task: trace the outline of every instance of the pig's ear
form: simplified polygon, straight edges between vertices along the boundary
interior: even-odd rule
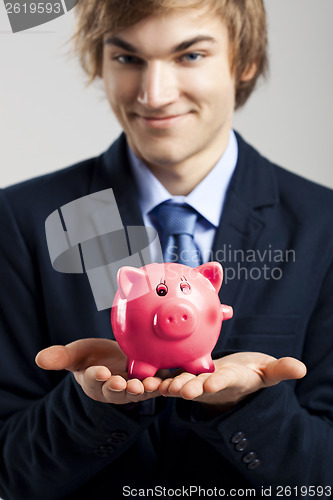
[[[126,299],[128,296],[133,285],[144,277],[144,270],[135,268],[134,267],[124,266],[119,269],[117,275],[117,282],[120,295],[121,299]]]
[[[204,264],[196,268],[196,270],[211,282],[215,289],[217,293],[218,293],[221,287],[223,278],[223,270],[221,264],[217,262],[210,262],[205,264]]]

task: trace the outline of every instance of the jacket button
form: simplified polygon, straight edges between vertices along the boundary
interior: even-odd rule
[[[231,438],[231,442],[235,444],[239,443],[241,440],[245,438],[245,433],[241,431],[237,431]]]
[[[248,469],[253,470],[257,468],[261,465],[261,461],[260,459],[256,459],[247,464]]]
[[[102,458],[106,458],[108,455],[108,453],[105,448],[100,447],[100,448],[93,450],[94,455],[95,455]]]
[[[107,439],[105,444],[94,450],[93,453],[97,456],[104,458],[106,458],[109,454],[113,452],[121,442],[125,441],[128,436],[127,432],[121,431],[115,431],[111,433],[109,438]]]
[[[253,451],[250,451],[243,456],[242,461],[247,464],[253,461],[257,458],[257,454]]]
[[[238,451],[242,452],[243,451],[247,448],[249,442],[248,441],[246,438],[242,438],[235,446],[235,449]]]
[[[110,438],[108,438],[107,442],[117,443],[126,440],[127,436],[128,436],[126,432],[120,431],[115,431],[110,434]]]
[[[113,444],[105,444],[107,445],[103,445],[99,448],[103,451],[104,450],[107,452],[111,452],[115,450],[116,448],[117,447]]]

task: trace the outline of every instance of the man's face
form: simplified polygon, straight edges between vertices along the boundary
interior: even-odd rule
[[[197,165],[210,163],[209,168],[213,166],[224,150],[228,142],[234,107],[235,82],[230,70],[228,35],[227,29],[220,17],[209,13],[204,9],[189,9],[184,11],[149,17],[130,27],[113,35],[105,37],[102,71],[102,75],[108,100],[127,137],[129,143],[134,152],[148,165],[155,169],[166,168],[175,170],[187,162]]]

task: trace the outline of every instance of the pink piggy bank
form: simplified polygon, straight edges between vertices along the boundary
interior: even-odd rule
[[[150,264],[139,269],[125,266],[119,269],[117,277],[118,288],[111,311],[111,322],[116,340],[127,357],[127,369],[130,378],[144,379],[149,376],[154,376],[157,370],[163,368],[180,368],[194,374],[215,371],[211,353],[219,337],[222,321],[233,316],[232,307],[221,304],[217,295],[222,283],[223,275],[222,266],[215,261],[193,268],[176,263]]]

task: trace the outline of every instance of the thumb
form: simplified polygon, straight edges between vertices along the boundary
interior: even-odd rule
[[[107,356],[111,353],[117,353],[119,350],[117,343],[111,339],[91,338],[75,340],[65,346],[61,345],[55,345],[47,348],[39,352],[35,359],[38,366],[46,370],[61,370],[65,369],[73,372],[83,370],[90,366],[105,364]]]
[[[61,345],[54,345],[43,350],[38,353],[35,359],[36,364],[41,368],[47,370],[58,370],[69,369],[73,361],[73,357],[70,349],[65,346]]]
[[[283,380],[299,379],[304,377],[307,371],[306,366],[300,361],[294,358],[290,357],[285,357],[272,361],[265,367],[264,372],[265,383],[269,386],[274,385],[278,383]]]

